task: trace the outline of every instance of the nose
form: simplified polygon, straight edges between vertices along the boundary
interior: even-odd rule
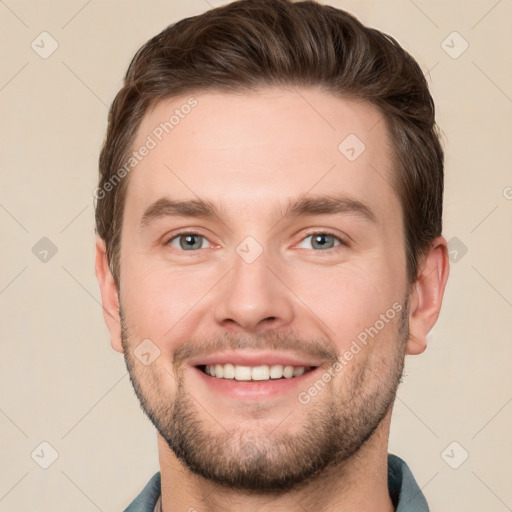
[[[251,262],[246,261],[236,253],[233,259],[233,267],[226,277],[219,285],[215,299],[214,314],[216,322],[224,328],[233,331],[258,332],[269,329],[277,329],[288,325],[292,322],[293,314],[293,292],[287,287],[285,277],[275,262],[271,262],[265,251],[257,259]]]

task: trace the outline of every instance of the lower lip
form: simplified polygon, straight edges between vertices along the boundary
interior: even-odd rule
[[[263,381],[240,381],[233,379],[226,379],[213,377],[206,374],[196,367],[192,367],[192,369],[206,386],[214,392],[220,394],[239,400],[245,400],[271,398],[295,391],[300,387],[304,388],[305,382],[312,377],[316,377],[321,370],[320,366],[299,376],[291,378],[271,379]]]

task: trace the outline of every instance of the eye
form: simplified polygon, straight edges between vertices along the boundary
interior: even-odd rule
[[[165,243],[176,249],[195,252],[197,250],[206,248],[204,246],[204,242],[207,238],[197,233],[191,232],[185,232],[174,235]],[[303,238],[300,244],[304,244],[306,240],[311,239],[311,245],[315,250],[325,252],[326,250],[335,248],[343,245],[347,245],[340,237],[326,232],[314,232]],[[302,246],[302,248],[310,248]]]
[[[193,251],[204,248],[203,245],[203,240],[207,240],[205,237],[197,233],[188,232],[184,232],[176,235],[169,239],[166,244],[174,248],[181,249],[185,251]],[[176,244],[177,241],[178,247]]]
[[[330,249],[337,247],[341,245],[348,245],[340,238],[332,234],[323,232],[316,232],[310,234],[301,241],[301,243],[311,238],[311,244],[315,250],[321,250],[319,251]],[[338,244],[334,245],[337,240]]]

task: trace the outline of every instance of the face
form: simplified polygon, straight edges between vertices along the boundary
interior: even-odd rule
[[[142,407],[178,459],[191,471],[227,487],[265,492],[296,488],[321,471],[349,460],[388,418],[400,378],[408,335],[407,287],[403,224],[399,201],[393,186],[393,172],[387,128],[380,112],[368,104],[346,100],[315,89],[268,89],[246,94],[207,93],[194,96],[194,108],[186,108],[188,96],[160,102],[144,117],[133,149],[152,146],[129,175],[121,240],[119,301],[121,307],[122,345],[131,379]],[[280,377],[279,365],[295,367],[294,377]],[[214,363],[222,378],[205,374]],[[171,125],[163,125],[177,110],[181,112]],[[239,367],[232,378],[229,363]]]

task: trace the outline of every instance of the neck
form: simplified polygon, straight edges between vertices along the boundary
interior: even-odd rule
[[[387,448],[389,433],[390,413],[383,420],[373,435],[353,457],[341,464],[329,468],[318,474],[298,489],[280,494],[254,494],[222,487],[190,472],[176,457],[163,438],[157,432],[162,492],[162,512],[192,511],[213,512],[220,510],[231,512],[242,510],[249,512],[284,512],[300,508],[317,512],[394,512],[388,490],[387,461]]]

